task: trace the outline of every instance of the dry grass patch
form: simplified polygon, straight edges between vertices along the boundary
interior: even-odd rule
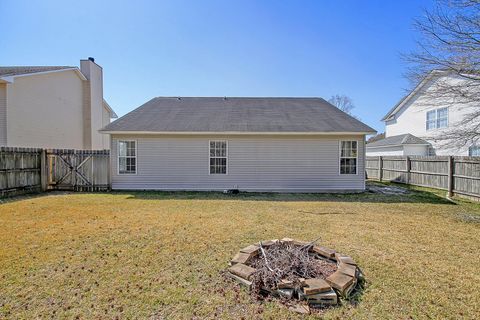
[[[479,271],[480,224],[459,218],[467,214],[471,217],[480,217],[480,205],[462,201],[453,204],[431,193],[423,191],[407,195],[389,196],[374,194],[348,195],[225,195],[213,193],[124,193],[52,195],[21,199],[0,205],[0,318],[150,318],[154,319],[191,318],[257,318],[290,319],[300,316],[291,313],[277,303],[268,302],[261,304],[252,300],[247,292],[222,274],[233,254],[246,245],[266,239],[289,237],[307,240],[322,237],[321,244],[353,256],[367,276],[367,286],[358,304],[347,304],[324,312],[326,319],[346,317],[358,319],[387,318],[474,318],[480,314],[480,275]]]

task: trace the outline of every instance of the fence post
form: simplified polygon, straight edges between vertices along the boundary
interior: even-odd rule
[[[410,157],[408,156],[406,156],[406,179],[405,183],[408,184],[409,184],[410,180],[411,162]]]
[[[107,157],[107,175],[108,191],[112,191],[112,174],[111,169],[112,171],[111,164],[111,151],[109,151]]]
[[[382,181],[383,175],[383,161],[382,156],[379,156],[378,159],[378,177],[379,181]]]
[[[41,189],[43,192],[47,190],[48,180],[47,161],[47,157],[46,150],[44,149],[42,149],[40,157],[40,175],[41,185]]]
[[[447,186],[448,190],[447,197],[451,197],[453,196],[454,184],[454,176],[453,178],[454,170],[454,158],[453,156],[449,156],[448,159],[448,179]]]

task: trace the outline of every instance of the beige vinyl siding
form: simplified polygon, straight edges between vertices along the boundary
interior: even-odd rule
[[[111,122],[110,113],[111,112],[105,108],[107,107],[103,106],[102,107],[102,124],[101,128],[105,127],[107,125]],[[106,134],[100,134],[97,132],[100,136],[102,140],[102,145],[101,149],[110,149],[110,139],[108,135]]]
[[[0,83],[0,146],[6,146],[7,144],[7,105],[6,88],[6,84],[4,84]]]
[[[7,86],[8,103],[7,110],[8,115],[7,126],[8,145],[16,147],[68,148],[83,149],[83,116],[82,81],[73,70],[69,71],[41,74],[15,78],[14,82]]]
[[[206,136],[195,135],[189,136],[130,136],[112,136],[112,189],[200,190],[220,190],[236,188],[246,191],[320,192],[325,191],[364,190],[364,136]],[[117,140],[137,140],[137,174],[119,175],[117,165]],[[357,140],[359,150],[357,175],[339,175],[339,140]],[[209,174],[209,140],[228,140],[228,175]]]
[[[92,149],[92,140],[91,117],[91,84],[88,80],[82,82],[82,90],[83,88],[82,96],[82,100],[83,106],[82,105],[83,140],[83,148],[88,149]]]
[[[85,131],[90,131],[84,133],[84,140],[87,148],[96,149],[104,149],[109,147],[104,145],[104,136],[97,131],[104,127],[103,116],[103,69],[97,64],[89,60],[80,60],[80,67],[82,72],[88,80],[85,85],[84,96],[84,111],[83,115],[85,124]]]

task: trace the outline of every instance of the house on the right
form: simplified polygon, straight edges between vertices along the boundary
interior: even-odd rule
[[[455,88],[461,88],[464,82],[466,87],[469,79],[443,71],[433,71],[386,114],[382,119],[385,123],[385,138],[366,144],[366,156],[395,155],[445,155],[468,156],[480,156],[480,141],[459,142],[454,138],[450,139],[450,132],[456,131],[458,136],[458,129],[465,126],[465,119],[480,107],[472,102],[465,101],[460,95],[456,96]],[[470,90],[480,90],[472,86]]]

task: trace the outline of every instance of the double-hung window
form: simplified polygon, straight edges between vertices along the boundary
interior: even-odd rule
[[[358,152],[358,145],[357,141],[340,141],[340,174],[357,174]]]
[[[441,108],[433,110],[427,112],[426,117],[426,130],[445,128],[448,127],[448,109],[446,106],[445,108]]]
[[[218,141],[210,141],[209,148],[209,169],[210,174],[227,174],[227,141],[220,140]]]
[[[136,163],[137,165],[136,156],[137,152],[136,151],[136,141],[132,140],[128,140],[122,141],[118,141],[118,174],[136,174]]]
[[[436,110],[430,110],[432,111],[428,111],[426,117],[426,130],[436,129]]]

